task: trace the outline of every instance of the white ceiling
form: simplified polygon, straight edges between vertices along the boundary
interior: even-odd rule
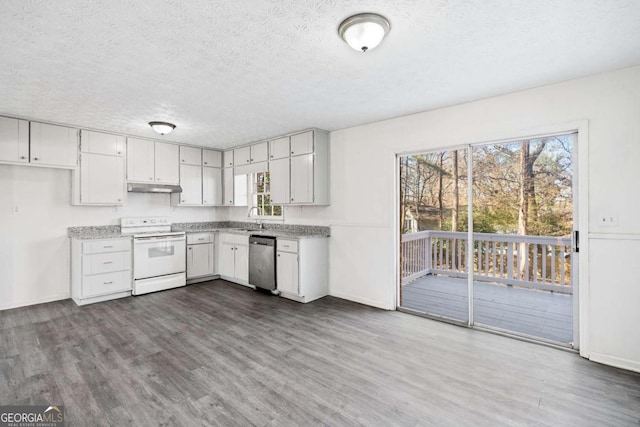
[[[310,127],[334,130],[633,65],[640,64],[640,0],[392,0],[226,0],[59,0],[3,0],[0,4],[0,113],[143,136],[156,136],[146,123],[154,119],[174,122],[178,128],[165,139],[206,146],[228,147]],[[352,50],[337,36],[337,26],[344,18],[359,12],[379,12],[391,21],[392,31],[379,47],[365,54]]]

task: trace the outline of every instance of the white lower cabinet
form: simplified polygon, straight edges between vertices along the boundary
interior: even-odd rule
[[[117,239],[83,240],[72,239],[71,246],[71,265],[72,275],[71,292],[73,300],[79,305],[83,305],[123,297],[131,295],[132,283],[132,263],[131,240],[127,238]]]
[[[186,257],[187,267],[187,279],[195,279],[215,275],[215,235],[212,233],[194,233],[187,235],[187,253]]]
[[[231,281],[237,282],[241,284],[247,284],[249,267],[248,260],[248,236],[244,235],[228,233],[220,233],[219,238],[218,265],[218,269],[220,276]]]
[[[328,295],[328,239],[323,237],[315,237],[313,238],[302,238],[298,240],[284,239],[277,238],[276,274],[277,288],[283,297],[305,303],[321,298]]]

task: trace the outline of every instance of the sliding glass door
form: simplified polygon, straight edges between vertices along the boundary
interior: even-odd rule
[[[401,158],[401,215],[403,276],[400,292],[401,307],[414,311],[444,318],[455,322],[468,323],[469,303],[467,277],[467,192],[468,187],[467,172],[467,149],[435,152],[408,156]]]
[[[574,224],[574,196],[575,184],[573,163],[576,134],[564,134],[502,143],[473,145],[463,149],[431,152],[400,157],[401,278],[399,308],[410,311],[458,322],[571,346],[574,339],[574,269],[576,253],[572,250]]]

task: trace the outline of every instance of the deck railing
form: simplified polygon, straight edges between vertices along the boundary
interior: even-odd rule
[[[473,267],[474,280],[571,294],[571,238],[480,233],[473,233]],[[427,274],[440,274],[454,277],[467,278],[467,244],[468,236],[466,232],[424,231],[402,235],[402,283],[405,284]]]

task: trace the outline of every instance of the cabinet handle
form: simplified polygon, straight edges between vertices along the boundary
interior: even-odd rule
[[[160,181],[160,178],[156,178],[156,181]]]
[[[246,162],[249,163],[250,161],[251,160],[247,159]]]
[[[291,198],[291,201],[294,201],[294,198]]]
[[[111,248],[114,246],[103,246],[104,249]]]
[[[36,157],[35,156],[33,160],[36,161],[40,160]]]
[[[205,162],[203,163],[206,165],[209,163]]]
[[[188,250],[192,250],[192,247],[188,247]]]
[[[198,241],[203,241],[206,239],[202,238],[198,238]]]
[[[118,202],[121,202],[121,199],[117,199]]]
[[[294,151],[291,151],[292,156],[294,153]]]
[[[149,180],[153,181],[153,177],[150,177]]]
[[[25,156],[21,156],[20,159],[25,159]]]
[[[229,202],[230,203],[232,203],[231,199]]]
[[[203,200],[203,203],[207,203],[207,201],[205,200]]]
[[[108,265],[106,264],[110,264],[114,263],[111,261],[107,261],[109,262],[103,262],[103,264]]]
[[[282,255],[278,254],[276,255],[279,257]]]
[[[103,284],[108,285],[106,284],[111,284],[114,282],[112,281],[106,281],[108,282],[103,282]]]
[[[182,158],[181,162],[185,162],[184,158],[183,160]]]
[[[185,203],[185,200],[181,200],[181,203]]]

